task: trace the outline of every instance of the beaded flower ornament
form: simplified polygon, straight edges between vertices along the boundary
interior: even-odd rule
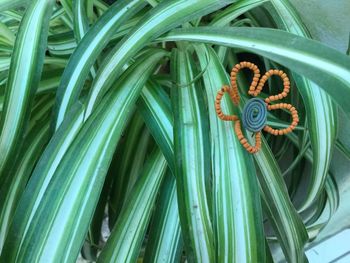
[[[290,82],[287,74],[280,70],[269,70],[261,77],[259,68],[254,64],[250,62],[241,62],[233,67],[230,77],[231,83],[231,87],[225,85],[218,91],[215,102],[215,106],[216,112],[219,118],[225,121],[234,121],[234,130],[240,142],[249,153],[257,153],[261,147],[261,131],[264,130],[264,131],[274,135],[284,135],[293,131],[299,122],[299,118],[296,108],[290,104],[282,103],[271,104],[269,103],[286,98],[290,90]],[[236,106],[239,106],[240,98],[237,85],[237,76],[238,72],[245,68],[252,70],[254,74],[252,82],[248,91],[248,94],[254,97],[248,100],[244,106],[242,114],[242,119],[243,127],[249,131],[255,133],[255,146],[251,145],[244,136],[242,132],[241,121],[237,115],[227,115],[222,112],[221,105],[221,101],[225,93],[227,92]],[[292,121],[289,127],[282,129],[275,129],[267,125],[266,126],[267,116],[267,111],[276,110],[278,109],[286,109],[291,113]],[[279,75],[283,82],[283,91],[279,94],[270,96],[264,100],[260,98],[257,98],[264,86],[267,80],[274,75]]]

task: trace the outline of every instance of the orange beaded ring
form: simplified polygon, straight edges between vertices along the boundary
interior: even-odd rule
[[[218,91],[215,102],[215,106],[216,112],[219,118],[225,121],[234,121],[234,130],[240,142],[248,152],[255,153],[259,151],[261,147],[261,130],[255,131],[255,146],[251,145],[244,136],[242,132],[241,123],[237,115],[228,115],[224,114],[221,108],[221,100],[226,92],[230,95],[231,99],[236,106],[239,106],[240,98],[237,85],[237,75],[239,71],[245,68],[252,70],[254,74],[252,82],[248,91],[249,95],[256,97],[259,95],[266,82],[271,76],[276,75],[280,76],[283,82],[283,91],[279,94],[270,96],[264,100],[267,110],[286,109],[291,113],[292,121],[289,127],[282,129],[275,129],[267,125],[263,126],[264,131],[274,135],[283,135],[292,132],[296,127],[299,121],[297,110],[290,104],[284,103],[270,104],[271,102],[283,99],[287,96],[290,90],[290,82],[287,74],[280,70],[269,70],[261,77],[259,68],[254,64],[250,62],[241,62],[233,67],[230,78],[231,82],[231,87],[225,85]],[[243,118],[243,124],[247,123]],[[244,127],[249,130],[249,127]]]

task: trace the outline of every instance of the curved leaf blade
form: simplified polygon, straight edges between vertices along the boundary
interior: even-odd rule
[[[10,69],[5,94],[5,98],[0,121],[0,153],[0,184],[3,180],[8,168],[10,161],[14,156],[20,144],[30,112],[30,105],[39,82],[43,64],[48,31],[49,20],[52,10],[54,0],[36,0],[31,2],[21,22],[12,55]]]
[[[153,218],[149,234],[149,239],[146,246],[144,261],[146,262],[180,262],[182,251],[183,243],[180,224],[179,213],[177,201],[176,184],[175,178],[172,173],[167,173],[162,184],[158,203]]]
[[[183,230],[184,239],[187,256],[189,261],[210,262],[215,261],[214,238],[210,214],[210,204],[208,196],[207,187],[210,173],[209,152],[208,138],[209,138],[206,115],[204,108],[204,96],[199,85],[192,84],[188,85],[194,77],[193,67],[186,52],[174,50],[172,56],[171,70],[174,81],[180,85],[180,87],[174,87],[171,91],[172,104],[174,115],[174,145],[175,171],[181,227]]]
[[[87,32],[71,56],[67,66],[63,74],[57,93],[57,102],[55,106],[55,119],[53,125],[56,130],[62,122],[65,115],[69,109],[79,98],[80,92],[92,66],[103,49],[106,46],[113,35],[124,22],[131,17],[146,4],[141,0],[124,0],[117,2],[109,8],[91,28]]]
[[[241,48],[258,54],[275,61],[308,78],[316,83],[331,96],[334,101],[343,109],[346,114],[350,114],[350,105],[347,99],[350,95],[350,58],[343,54],[316,41],[311,40],[279,30],[263,28],[228,28],[198,27],[200,28],[182,29],[174,30],[164,37],[158,39],[161,41],[193,41]]]
[[[26,137],[26,142],[21,149],[22,156],[17,161],[11,173],[13,176],[6,178],[4,183],[1,188],[0,195],[1,199],[0,210],[0,254],[14,214],[21,196],[24,190],[32,170],[46,145],[49,138],[49,120],[45,118],[43,126],[43,121],[40,121],[33,130]]]
[[[163,1],[155,7],[141,20],[139,24],[135,26],[131,32],[123,38],[120,42],[111,52],[109,58],[105,60],[98,72],[96,77],[93,82],[87,105],[87,114],[90,114],[97,102],[111,86],[121,73],[122,68],[139,50],[162,34],[175,27],[180,25],[185,22],[192,20],[216,10],[232,2],[228,0],[174,0],[172,1]]]
[[[141,93],[141,97],[138,101],[138,108],[148,128],[149,129],[167,161],[169,167],[171,171],[175,174],[174,151],[173,138],[173,117],[170,103],[170,99],[164,90],[158,85],[152,82],[146,84]]]
[[[140,59],[141,63],[133,64],[116,85],[120,88],[112,90],[89,119],[84,123],[62,159],[57,163],[49,163],[49,168],[54,167],[54,173],[48,177],[39,170],[37,175],[30,180],[49,181],[45,186],[32,184],[26,190],[20,204],[21,208],[16,211],[14,220],[5,244],[4,252],[1,256],[1,260],[8,262],[15,260],[44,260],[48,258],[53,258],[60,262],[69,262],[76,259],[89,226],[104,180],[105,175],[117,143],[128,117],[129,109],[136,101],[140,91],[149,76],[159,61],[166,53],[160,49],[157,53],[153,50]],[[36,196],[37,200],[26,196],[38,193],[38,189],[46,197]],[[45,166],[41,170],[46,171]],[[31,218],[24,221],[23,218]],[[49,157],[44,155],[43,159]]]
[[[121,216],[118,220],[108,240],[99,257],[97,262],[136,262],[139,252],[151,215],[152,208],[155,202],[160,184],[166,169],[166,161],[159,149],[152,153],[143,172],[140,177],[140,179],[135,186],[132,194],[127,204],[121,212]]]
[[[249,11],[254,8],[259,6],[269,1],[270,0],[243,0],[235,3],[231,5],[223,11],[221,12],[216,16],[214,18],[211,23],[211,25],[216,26],[223,26],[228,25],[228,24],[239,16]]]
[[[311,141],[311,145],[313,152],[313,163],[310,180],[307,191],[308,193],[300,209],[302,211],[309,207],[318,197],[323,191],[332,155],[337,132],[336,114],[337,115],[336,107],[331,100],[331,97],[317,85],[309,80],[294,73],[294,78],[302,95],[307,115],[308,127]],[[295,10],[287,0],[270,0],[278,14],[283,26],[287,31],[303,37],[310,37],[309,34]]]
[[[306,257],[304,253],[304,246],[308,239],[306,228],[290,200],[287,189],[280,170],[276,161],[264,138],[262,138],[262,149],[256,154],[254,156],[261,172],[258,177],[259,179],[261,190],[260,192],[264,201],[265,211],[281,244],[282,249],[286,257],[289,262],[306,262]]]
[[[263,229],[263,224],[262,211],[258,186],[253,160],[249,154],[243,149],[234,132],[232,122],[224,122],[217,117],[214,103],[218,90],[224,85],[230,82],[225,71],[218,58],[214,50],[203,45],[195,45],[195,49],[199,58],[201,69],[204,70],[209,62],[207,70],[203,76],[204,83],[208,101],[211,142],[212,169],[214,190],[215,223],[217,250],[218,255],[217,262],[229,262],[233,260],[235,262],[264,262],[265,256],[265,241]],[[226,97],[222,101],[222,109],[229,114],[234,114],[231,106],[233,101]]]

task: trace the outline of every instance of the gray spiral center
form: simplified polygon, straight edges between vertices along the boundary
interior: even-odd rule
[[[252,132],[257,132],[262,130],[266,124],[267,118],[267,107],[263,99],[257,98],[251,98],[245,105],[243,109],[242,118],[243,127],[249,131]]]

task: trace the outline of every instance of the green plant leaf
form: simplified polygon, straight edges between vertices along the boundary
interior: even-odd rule
[[[139,50],[165,32],[190,20],[192,20],[216,10],[232,2],[228,0],[175,0],[173,1],[163,1],[144,16],[138,25],[134,27],[132,31],[121,40],[119,44],[111,51],[110,55],[101,66],[93,83],[89,97],[87,107],[87,114],[89,114],[99,100],[111,86],[121,73],[122,68]]]
[[[73,5],[72,0],[60,0],[60,2],[62,6],[65,11],[66,14],[70,21],[71,24],[73,20]]]
[[[7,177],[1,188],[0,193],[1,202],[0,205],[0,253],[14,213],[24,189],[37,160],[40,156],[49,138],[49,120],[47,117],[46,119],[39,121],[36,126],[25,138],[26,142],[20,150],[22,155],[16,162],[14,167],[11,171],[12,177]]]
[[[166,161],[159,149],[157,149],[149,158],[143,172],[134,188],[127,204],[122,210],[121,215],[112,231],[111,235],[108,240],[99,257],[97,262],[135,262],[137,259],[151,215],[151,209],[155,202],[159,187],[166,169]]]
[[[270,0],[241,0],[231,5],[223,11],[219,13],[215,16],[211,22],[211,25],[216,26],[225,26],[227,25],[239,16],[249,11],[254,8],[259,6],[269,1]]]
[[[174,115],[174,147],[175,169],[180,217],[181,227],[183,232],[186,251],[189,261],[210,262],[215,261],[214,238],[210,214],[210,194],[207,190],[207,186],[210,174],[209,151],[209,140],[207,118],[204,106],[204,95],[198,83],[191,83],[195,75],[193,69],[192,63],[186,51],[178,51],[174,49],[171,61],[171,71],[174,81],[180,87],[174,87],[171,91],[172,104]]]
[[[304,246],[308,239],[306,228],[291,201],[283,178],[280,169],[274,156],[264,137],[262,137],[262,146],[258,153],[253,155],[260,171],[257,174],[258,177],[264,213],[268,218],[279,241],[286,259],[290,262],[304,262],[306,259],[304,252]],[[238,75],[237,80],[239,87],[245,87],[248,85],[243,85],[245,80],[242,75]],[[242,93],[241,94],[241,99],[244,103],[249,98]],[[236,57],[232,56],[231,59],[233,64],[237,64]],[[253,144],[254,143],[252,137],[248,135],[246,138]],[[292,135],[296,138],[295,134]],[[268,259],[268,253],[266,255]]]
[[[309,249],[346,225],[342,200],[347,188],[342,174],[344,158],[332,158],[333,147],[339,147],[335,157],[350,157],[344,123],[340,121],[337,141],[337,105],[342,107],[340,118],[346,118],[350,111],[347,100],[350,94],[350,58],[310,39],[310,34],[343,51],[347,49],[348,35],[342,23],[334,24],[347,13],[338,8],[348,4],[331,5],[322,0],[315,10],[307,10],[316,0],[303,6],[302,0],[104,0],[0,0],[0,262],[76,262],[79,252],[85,261],[138,262],[270,262],[276,261],[306,262],[304,248]],[[296,105],[301,120],[295,131],[285,136],[264,135],[260,153],[249,155],[237,140],[232,123],[219,120],[213,104],[218,90],[230,81],[228,72],[239,61],[252,61],[262,70],[281,69],[290,75],[292,89],[289,97],[282,101]],[[235,108],[226,93],[221,104],[226,113],[241,115],[252,73],[244,70],[237,77],[241,101],[240,106]],[[267,122],[275,128],[284,128],[290,125],[289,111],[269,112]],[[260,94],[262,98],[279,91],[281,80],[273,76]],[[247,139],[254,141],[253,135],[243,129]],[[292,4],[305,16],[301,20]],[[337,7],[337,19],[330,17]],[[314,15],[324,12],[321,19]],[[6,154],[1,146],[9,147]],[[314,20],[316,26],[307,24]]]
[[[350,113],[350,105],[346,99],[350,94],[350,76],[349,72],[350,64],[350,58],[343,54],[318,42],[276,29],[258,28],[228,28],[198,27],[200,28],[182,29],[174,30],[164,37],[158,39],[161,41],[190,41],[201,42],[240,48],[256,53],[279,63],[287,67],[291,70],[308,78],[316,83],[331,96],[334,101],[348,114]]]
[[[153,218],[149,233],[149,237],[146,248],[144,259],[145,262],[180,262],[182,253],[183,243],[181,231],[178,206],[177,202],[176,183],[174,175],[172,173],[168,172],[163,181],[161,188],[160,194]]]
[[[69,62],[62,76],[61,82],[57,92],[57,102],[55,108],[55,119],[53,125],[56,130],[63,120],[66,113],[74,102],[78,100],[80,92],[87,77],[90,69],[93,65],[103,49],[108,43],[112,36],[125,21],[133,16],[140,9],[145,6],[145,2],[141,0],[125,0],[119,1],[110,7],[88,31],[70,58]]]
[[[338,140],[336,142],[336,146],[339,151],[348,159],[350,160],[350,148],[345,145],[342,141]]]
[[[82,125],[83,119],[84,107],[80,104],[76,104],[72,109],[58,131],[54,134],[36,166],[25,190],[20,200],[6,239],[3,252],[0,257],[0,260],[10,262],[15,261],[19,254],[20,248],[23,242],[22,237],[26,235],[37,210],[40,204],[45,198],[45,192],[48,187],[57,168],[66,152]]]
[[[85,2],[81,0],[74,0],[73,3],[73,10],[74,14],[73,19],[73,23],[74,29],[73,29],[77,43],[79,43],[89,29],[89,23],[87,15],[85,6]],[[96,70],[94,66],[92,66],[90,70],[91,74],[93,78],[96,76]]]
[[[113,174],[107,173],[105,181],[92,219],[89,228],[86,240],[81,250],[81,253],[84,258],[91,261],[96,261],[98,253],[100,249],[100,242],[104,239],[106,234],[103,229],[103,225],[105,218],[106,205],[108,200],[112,181],[113,177]],[[109,217],[109,212],[108,215]]]
[[[5,243],[4,251],[1,256],[1,260],[8,262],[24,259],[31,261],[49,258],[53,258],[59,262],[69,262],[76,259],[83,242],[96,206],[108,167],[117,143],[128,117],[129,108],[135,103],[142,87],[158,62],[166,53],[161,50],[157,51],[151,50],[128,70],[119,80],[116,86],[100,105],[80,129],[73,142],[69,141],[70,147],[66,151],[64,156],[54,162],[42,163],[43,167],[37,167],[37,175],[34,173],[24,194],[15,215],[14,220]],[[56,158],[44,154],[41,160]],[[72,124],[79,127],[81,123],[79,119]],[[69,132],[67,128],[62,132]],[[47,173],[50,168],[53,172]]]
[[[13,32],[3,23],[0,22],[0,43],[11,47],[14,45],[15,40],[15,36]]]
[[[73,3],[73,10],[74,14],[73,18],[74,32],[77,42],[81,41],[81,40],[88,30],[89,28],[89,23],[86,12],[85,7],[85,1],[79,0],[74,0]]]
[[[232,260],[236,262],[262,262],[265,258],[265,254],[262,212],[257,180],[252,157],[244,149],[235,135],[232,122],[224,122],[217,117],[214,103],[218,90],[224,85],[230,82],[225,71],[218,58],[214,50],[203,45],[196,45],[195,49],[199,58],[201,69],[205,70],[207,63],[209,63],[207,70],[203,75],[203,79],[208,101],[209,118],[210,124],[212,167],[215,207],[214,218],[218,255],[217,262],[229,262]],[[232,101],[227,97],[222,100],[222,110],[228,114],[234,114],[232,107]]]
[[[304,246],[308,238],[308,236],[304,225],[289,198],[288,193],[279,168],[273,156],[264,139],[262,137],[262,149],[254,156],[260,169],[259,179],[261,190],[261,194],[266,208],[264,210],[268,217],[281,244],[282,249],[286,257],[289,262],[306,262],[306,257],[304,253]]]
[[[294,79],[301,94],[305,105],[309,131],[311,142],[311,146],[313,150],[313,165],[307,191],[308,193],[300,210],[304,210],[310,206],[318,197],[322,191],[325,183],[333,151],[333,147],[337,132],[337,125],[336,120],[337,114],[336,107],[331,100],[330,96],[316,84],[294,73]],[[272,5],[274,6],[277,12],[283,28],[290,32],[303,37],[310,37],[304,25],[293,8],[287,0],[271,0]]]
[[[124,140],[122,144],[118,146],[116,154],[119,156],[117,165],[114,171],[115,177],[112,187],[109,200],[109,226],[112,228],[118,217],[123,206],[128,199],[127,193],[133,185],[134,179],[138,177],[143,165],[145,157],[145,154],[149,140],[149,132],[145,129],[144,122],[141,116],[136,112],[129,124],[129,128],[125,132]]]
[[[0,0],[0,11],[3,11],[19,7],[25,6],[31,1],[27,0]]]
[[[173,175],[168,174],[163,186],[154,217],[150,234],[150,239],[147,245],[144,259],[147,263],[148,260],[166,262],[178,262],[179,253],[182,252],[183,242],[182,238],[177,199],[175,178],[172,177],[175,173],[173,134],[173,117],[169,97],[163,89],[156,83],[152,81],[146,84],[142,91],[141,96],[138,102],[138,109],[142,115],[145,122],[166,159],[169,167]]]
[[[327,218],[324,222],[320,223],[317,216],[315,220],[318,220],[315,227],[311,226],[308,226],[309,238],[311,239],[315,238],[322,228],[323,228],[327,225],[330,219],[334,214],[339,206],[340,200],[340,195],[338,187],[335,179],[333,175],[331,173],[327,174],[324,190],[327,195],[327,201],[330,205],[329,210],[329,214]],[[305,157],[308,162],[312,163],[314,159],[313,158],[313,152],[309,147],[305,153]],[[289,134],[288,137],[296,147],[300,147],[296,134]],[[306,218],[305,220],[308,225],[310,220]],[[323,220],[323,215],[319,217]]]
[[[138,108],[148,128],[149,129],[167,161],[169,169],[175,174],[174,152],[173,137],[173,119],[171,107],[170,98],[162,88],[162,87],[152,81],[146,84],[141,93],[141,97],[138,101]]]
[[[22,20],[17,36],[14,49],[11,60],[11,64],[5,94],[5,99],[0,121],[0,128],[1,132],[0,139],[0,183],[1,185],[6,175],[6,170],[10,168],[11,162],[22,141],[22,137],[29,116],[31,103],[34,94],[39,82],[43,64],[47,38],[48,24],[52,10],[53,0],[36,0],[31,2]]]

